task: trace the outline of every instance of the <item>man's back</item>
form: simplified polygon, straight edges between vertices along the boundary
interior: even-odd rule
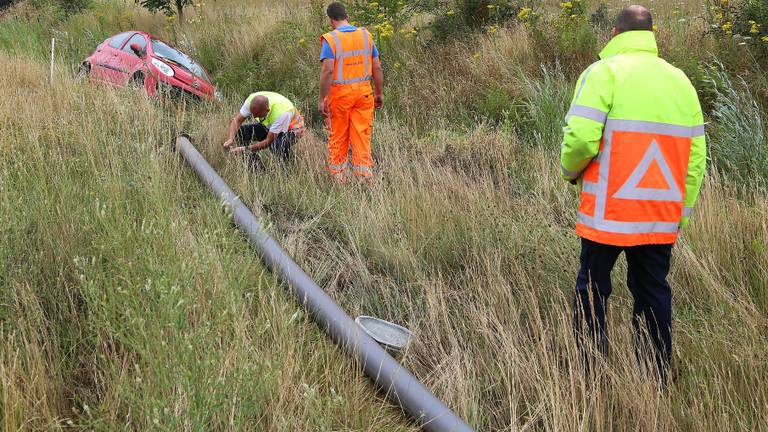
[[[582,204],[578,215],[577,232],[580,236],[601,243],[622,246],[675,243],[681,224],[685,224],[698,194],[704,167],[705,153],[701,110],[695,90],[683,72],[659,58],[654,34],[649,31],[629,31],[615,36],[600,54],[601,60],[589,67],[581,76],[568,117],[561,157],[564,177],[582,179]]]

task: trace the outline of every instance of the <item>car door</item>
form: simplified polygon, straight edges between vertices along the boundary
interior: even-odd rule
[[[125,32],[114,36],[108,40],[108,42],[101,47],[92,68],[97,68],[96,76],[103,81],[114,84],[121,84],[125,78],[126,72],[121,68],[119,54],[121,49],[124,44],[135,32]]]
[[[104,81],[105,77],[104,68],[99,65],[104,63],[103,57],[105,56],[105,48],[110,40],[110,37],[103,42],[99,44],[93,54],[88,58],[88,62],[90,67],[90,76],[94,79],[98,81]]]
[[[137,44],[143,52],[146,52],[147,40],[143,34],[135,33],[126,41],[117,56],[117,65],[123,75],[121,83],[125,83],[133,77],[134,73],[138,70],[143,70],[143,64],[145,60],[136,55],[131,48],[131,44]]]

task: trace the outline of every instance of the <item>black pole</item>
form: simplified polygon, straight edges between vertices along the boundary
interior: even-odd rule
[[[279,275],[287,284],[290,292],[323,330],[338,344],[357,359],[362,366],[366,375],[383,391],[427,431],[433,432],[473,432],[472,428],[451,410],[371,338],[361,330],[351,317],[291,259],[275,240],[264,231],[255,217],[186,137],[182,136],[177,139],[176,148],[201,179],[211,190],[232,212],[235,223],[250,239],[268,268]]]

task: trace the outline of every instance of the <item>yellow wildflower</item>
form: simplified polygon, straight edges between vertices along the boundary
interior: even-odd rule
[[[517,17],[520,21],[526,21],[529,17],[531,13],[532,9],[525,7],[527,8],[522,8],[518,14]]]
[[[761,41],[766,42],[764,43],[768,43],[768,36],[763,36],[762,38],[761,36]]]
[[[398,69],[401,67],[401,64],[398,62],[395,62],[394,66],[397,70]]]
[[[306,40],[305,42],[305,38],[301,38],[298,42],[298,43],[303,45],[304,43],[305,45]]]
[[[377,2],[371,2],[370,4],[369,2],[369,7],[374,8],[378,7],[379,5],[379,3]]]
[[[387,21],[385,21],[381,23],[374,26],[374,27],[379,33],[382,38],[387,38],[393,35],[394,33],[394,29],[392,25]]]
[[[475,53],[471,56],[475,59],[479,58],[480,56],[480,54],[479,53]]]
[[[653,31],[657,31],[657,26],[654,24],[652,27],[652,29]]]
[[[455,13],[456,12],[452,9],[451,9],[447,11],[447,15],[449,16],[453,16]]]

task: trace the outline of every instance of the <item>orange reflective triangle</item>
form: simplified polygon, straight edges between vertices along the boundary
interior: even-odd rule
[[[635,187],[641,188],[654,189],[669,190],[670,186],[666,180],[665,176],[660,167],[656,158],[651,163],[641,179]]]
[[[672,201],[679,202],[683,201],[683,195],[657,142],[653,140],[642,158],[626,181],[613,196],[615,198],[650,201]]]

